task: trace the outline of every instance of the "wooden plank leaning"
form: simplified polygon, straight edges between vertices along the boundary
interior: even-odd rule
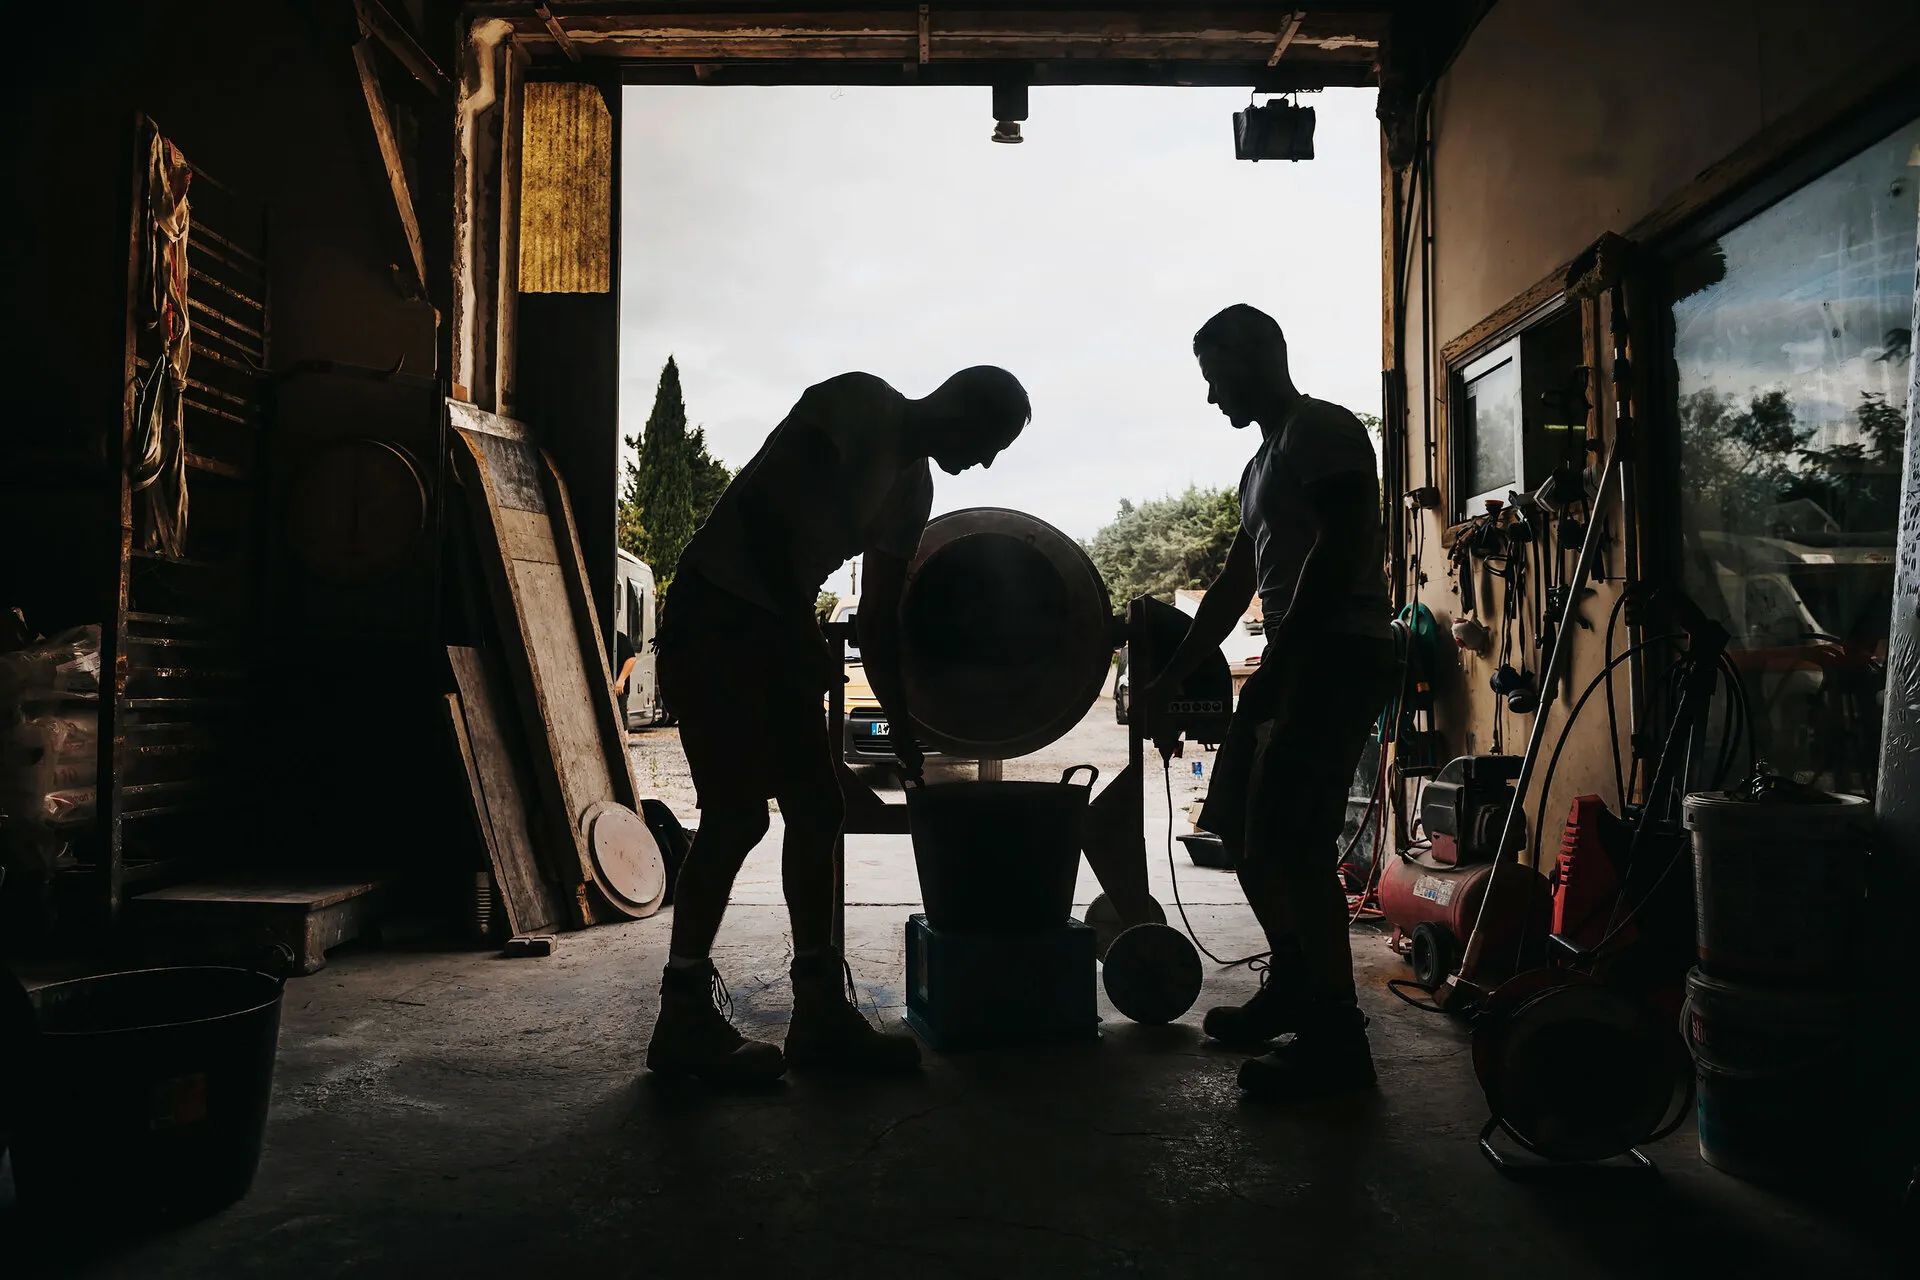
[[[557,850],[572,849],[573,860],[557,857],[549,868],[565,891],[568,918],[575,927],[653,914],[664,895],[664,877],[638,897],[629,885],[609,884],[595,855],[590,825],[609,803],[632,812],[638,803],[609,667],[564,484],[550,458],[529,439],[523,426],[462,404],[453,415],[455,464],[463,485],[502,639],[545,815],[541,826]],[[637,824],[652,858],[659,859],[641,824]]]

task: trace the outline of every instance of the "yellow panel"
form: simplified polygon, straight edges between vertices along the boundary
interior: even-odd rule
[[[585,83],[526,83],[522,140],[518,289],[523,293],[605,293],[611,290],[611,234],[612,127],[610,114],[598,89]]]

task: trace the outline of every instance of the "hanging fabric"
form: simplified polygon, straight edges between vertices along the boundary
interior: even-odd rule
[[[141,289],[137,301],[142,338],[138,345],[147,367],[135,384],[127,456],[128,475],[136,496],[138,538],[142,548],[177,556],[184,554],[188,511],[183,413],[187,371],[191,349],[187,299],[188,277],[186,254],[190,220],[188,194],[192,174],[180,151],[149,123],[145,208],[143,214]]]

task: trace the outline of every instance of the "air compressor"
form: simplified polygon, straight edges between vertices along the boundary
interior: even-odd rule
[[[1394,929],[1393,945],[1408,955],[1417,984],[1432,991],[1456,968],[1489,890],[1528,890],[1536,873],[1510,857],[1524,845],[1525,821],[1510,824],[1514,834],[1506,848],[1498,847],[1510,808],[1519,803],[1513,784],[1520,772],[1521,758],[1508,755],[1476,755],[1457,757],[1441,767],[1422,792],[1417,820],[1426,837],[1426,848],[1388,858],[1377,888],[1380,910]],[[1490,926],[1506,930],[1506,936],[1488,939],[1491,945],[1523,946],[1525,928],[1537,944],[1544,941],[1550,908],[1547,894],[1537,894],[1531,910],[1489,920]]]

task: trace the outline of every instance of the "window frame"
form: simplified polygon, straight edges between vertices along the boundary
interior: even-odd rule
[[[1683,456],[1679,417],[1679,370],[1675,352],[1675,269],[1688,258],[1805,187],[1820,180],[1920,115],[1920,87],[1882,96],[1784,156],[1751,181],[1667,233],[1645,243],[1640,269],[1629,283],[1629,321],[1637,359],[1635,379],[1652,411],[1640,413],[1640,577],[1657,600],[1687,587]],[[1648,681],[1644,694],[1656,718],[1673,714],[1656,681]],[[1666,608],[1658,604],[1645,624],[1651,632],[1669,629],[1673,619]],[[1688,786],[1701,784],[1705,764],[1689,756]]]
[[[1569,321],[1580,328],[1581,351],[1586,351],[1585,315],[1578,302],[1561,296],[1542,303],[1450,362],[1447,369],[1446,436],[1446,491],[1452,521],[1463,522],[1485,514],[1484,501],[1495,498],[1507,506],[1509,492],[1530,493],[1544,477],[1530,474],[1529,453],[1537,454],[1545,443],[1529,431],[1529,398],[1544,390],[1539,384],[1539,358],[1527,339],[1540,337],[1552,324]],[[1519,375],[1521,410],[1514,432],[1515,482],[1478,493],[1464,493],[1469,451],[1465,427],[1466,384],[1496,370],[1504,360],[1511,360]]]
[[[1641,576],[1648,584],[1675,591],[1686,583],[1682,453],[1679,425],[1679,369],[1675,358],[1674,271],[1685,259],[1837,168],[1920,115],[1920,90],[1897,94],[1854,116],[1778,163],[1729,198],[1650,244],[1639,290],[1639,317],[1630,317],[1636,347],[1644,334],[1650,358],[1635,362],[1643,369],[1656,371],[1645,381],[1655,413],[1640,415],[1651,430],[1644,430],[1642,447]]]

